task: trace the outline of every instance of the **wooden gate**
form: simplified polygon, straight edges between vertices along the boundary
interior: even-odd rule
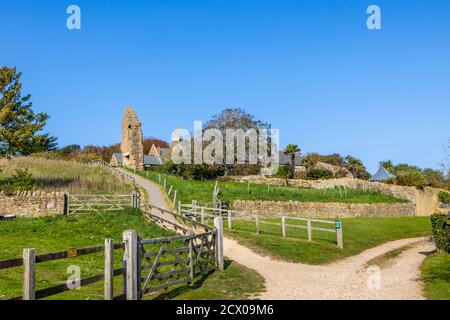
[[[116,195],[117,194],[109,195],[67,195],[67,207],[68,213],[84,212],[89,212],[96,211],[94,212],[107,211],[119,211],[123,210],[127,207],[133,207],[138,208],[140,205],[140,198],[138,193],[135,192],[130,194]]]
[[[193,284],[196,276],[204,275],[216,269],[216,253],[215,246],[216,232],[213,231],[202,234],[155,239],[142,240],[138,241],[140,247],[138,251],[140,256],[138,261],[141,274],[137,277],[141,279],[140,296],[168,288],[175,285],[188,284]]]

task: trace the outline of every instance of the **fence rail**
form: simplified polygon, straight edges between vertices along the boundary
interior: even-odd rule
[[[66,200],[67,200],[67,213],[85,212],[89,212],[96,211],[94,212],[107,211],[119,211],[123,210],[128,207],[140,208],[140,194],[134,191],[130,194],[122,194],[100,195],[90,195],[86,194],[76,195],[67,194]]]
[[[99,246],[80,248],[73,248],[66,250],[57,252],[47,253],[36,255],[36,250],[31,248],[23,249],[23,258],[18,258],[0,261],[0,269],[6,269],[23,266],[23,280],[22,295],[10,299],[12,300],[31,300],[40,299],[58,294],[70,290],[67,283],[63,283],[38,290],[35,289],[36,277],[36,264],[45,262],[71,258],[103,252],[104,251],[107,257],[109,251],[119,250],[125,248],[124,243],[118,243],[114,244],[111,240],[107,239],[104,246]],[[105,299],[107,296],[107,290],[112,291],[112,281],[106,279],[107,276],[116,277],[125,273],[125,269],[121,268],[113,269],[111,273],[105,269],[105,273],[92,276],[78,280],[81,287],[104,280],[108,287],[105,286]],[[110,295],[110,299],[120,299],[122,295],[114,297]]]
[[[134,184],[135,184],[135,178],[131,175],[116,168],[117,167],[112,166],[108,163],[106,161],[99,159],[95,159],[97,160],[92,160],[88,163],[95,165],[97,165],[105,167],[109,169],[113,172],[117,174],[123,178],[128,180]]]
[[[227,220],[228,228],[230,231],[232,228],[232,222],[237,220],[244,221],[249,221],[249,219],[239,218],[238,215],[249,216],[251,220],[255,220],[256,233],[261,233],[260,225],[269,225],[280,226],[281,236],[286,239],[286,228],[288,227],[293,228],[306,229],[307,233],[308,241],[312,241],[313,237],[313,231],[327,232],[336,234],[336,244],[339,249],[344,249],[342,222],[341,220],[325,220],[310,218],[306,218],[287,216],[279,216],[256,214],[241,212],[228,209],[217,208],[202,206],[198,206],[194,200],[192,204],[178,204],[180,213],[188,217],[195,217],[196,219],[200,219],[201,223],[208,224],[210,220],[218,216],[219,216]],[[289,220],[294,221],[305,221],[307,225],[291,224],[287,223]],[[329,224],[335,227],[329,228],[315,226],[312,224]],[[261,219],[280,220],[280,222],[266,221]]]

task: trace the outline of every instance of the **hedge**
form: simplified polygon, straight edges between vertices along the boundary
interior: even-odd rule
[[[431,216],[432,232],[433,238],[435,242],[437,248],[439,252],[446,252],[450,253],[450,224],[448,223],[448,219],[447,215],[443,214],[435,214]]]

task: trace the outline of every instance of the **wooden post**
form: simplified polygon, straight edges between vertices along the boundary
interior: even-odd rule
[[[255,217],[256,221],[256,233],[258,234],[260,233],[259,222],[257,213]]]
[[[137,276],[138,274],[137,266],[138,268],[138,247],[137,234],[135,230],[128,230],[123,233],[123,240],[125,244],[125,251],[124,258],[126,262],[126,300],[138,300],[138,286],[140,283]]]
[[[23,277],[22,300],[35,300],[35,264],[36,260],[35,255],[35,248],[29,249],[23,249]]]
[[[179,199],[178,204],[178,213],[181,214],[181,202]]]
[[[228,226],[228,230],[231,230],[232,228],[232,214],[231,210],[228,210],[227,215],[228,213],[228,220],[227,218],[228,222],[227,220]]]
[[[195,265],[194,246],[194,240],[192,237],[189,241],[189,283],[192,285],[194,283],[195,271]],[[190,236],[194,236],[194,232],[190,230],[189,235]]]
[[[342,227],[342,223],[343,222],[339,221],[339,226],[340,227],[336,228],[337,240],[337,244],[338,248],[343,250],[344,249],[343,244],[343,238]],[[336,224],[337,226],[337,223]]]
[[[307,229],[308,237],[308,241],[312,241],[312,224],[310,220],[307,220]]]
[[[105,246],[104,277],[104,300],[113,300],[114,294],[113,288],[114,268],[114,244],[113,239],[105,239]]]
[[[282,216],[282,234],[283,238],[286,238],[286,220],[285,216]]]
[[[215,217],[214,220],[214,225],[216,229],[216,250],[217,264],[218,270],[223,271],[224,269],[224,261],[223,240],[223,222],[222,217]]]
[[[201,210],[201,223],[204,223],[204,215],[205,211],[204,213],[204,207],[202,207]]]
[[[161,184],[161,174],[158,174],[158,183]]]
[[[174,195],[173,201],[174,205],[176,204],[177,192],[177,190],[175,190]]]
[[[250,193],[250,183],[248,180],[247,187],[247,192]]]
[[[168,196],[170,196],[171,193],[173,188],[173,185],[170,186],[172,187],[170,187],[168,192]]]

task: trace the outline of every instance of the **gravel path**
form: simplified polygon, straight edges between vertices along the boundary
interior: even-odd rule
[[[225,239],[225,255],[235,261],[259,272],[266,280],[267,291],[259,298],[266,299],[286,299],[290,300],[311,299],[325,300],[334,299],[340,300],[347,299],[357,300],[362,299],[366,300],[379,299],[385,300],[398,299],[407,299],[416,300],[423,299],[419,268],[427,253],[434,251],[434,245],[429,242],[427,238],[412,238],[393,241],[365,251],[358,255],[350,257],[332,264],[316,266],[278,261],[258,254],[230,239]],[[381,284],[379,289],[369,289],[368,279],[376,279],[375,275],[367,270],[366,264],[369,260],[385,253],[410,244],[414,244],[411,248],[401,253],[390,267],[381,270]]]
[[[239,244],[234,240],[226,238],[224,242],[225,255],[229,258],[260,273],[266,280],[266,292],[259,298],[266,299],[281,299],[294,300],[303,299],[310,300],[315,299],[322,300],[337,299],[342,300],[347,299],[380,299],[384,300],[399,299],[417,300],[423,299],[419,268],[427,253],[435,249],[434,245],[426,238],[415,238],[393,241],[365,251],[360,254],[331,264],[318,266],[286,262],[271,259],[270,257],[262,256]],[[381,281],[379,289],[369,289],[368,283],[374,283],[368,280],[378,278],[366,265],[369,260],[407,245],[413,245],[400,254],[389,267],[380,270],[380,276]],[[171,209],[159,185],[132,173],[137,183],[148,192],[150,204],[165,209]],[[152,214],[161,215],[161,211],[153,209]],[[171,215],[162,215],[166,218],[173,219]]]

